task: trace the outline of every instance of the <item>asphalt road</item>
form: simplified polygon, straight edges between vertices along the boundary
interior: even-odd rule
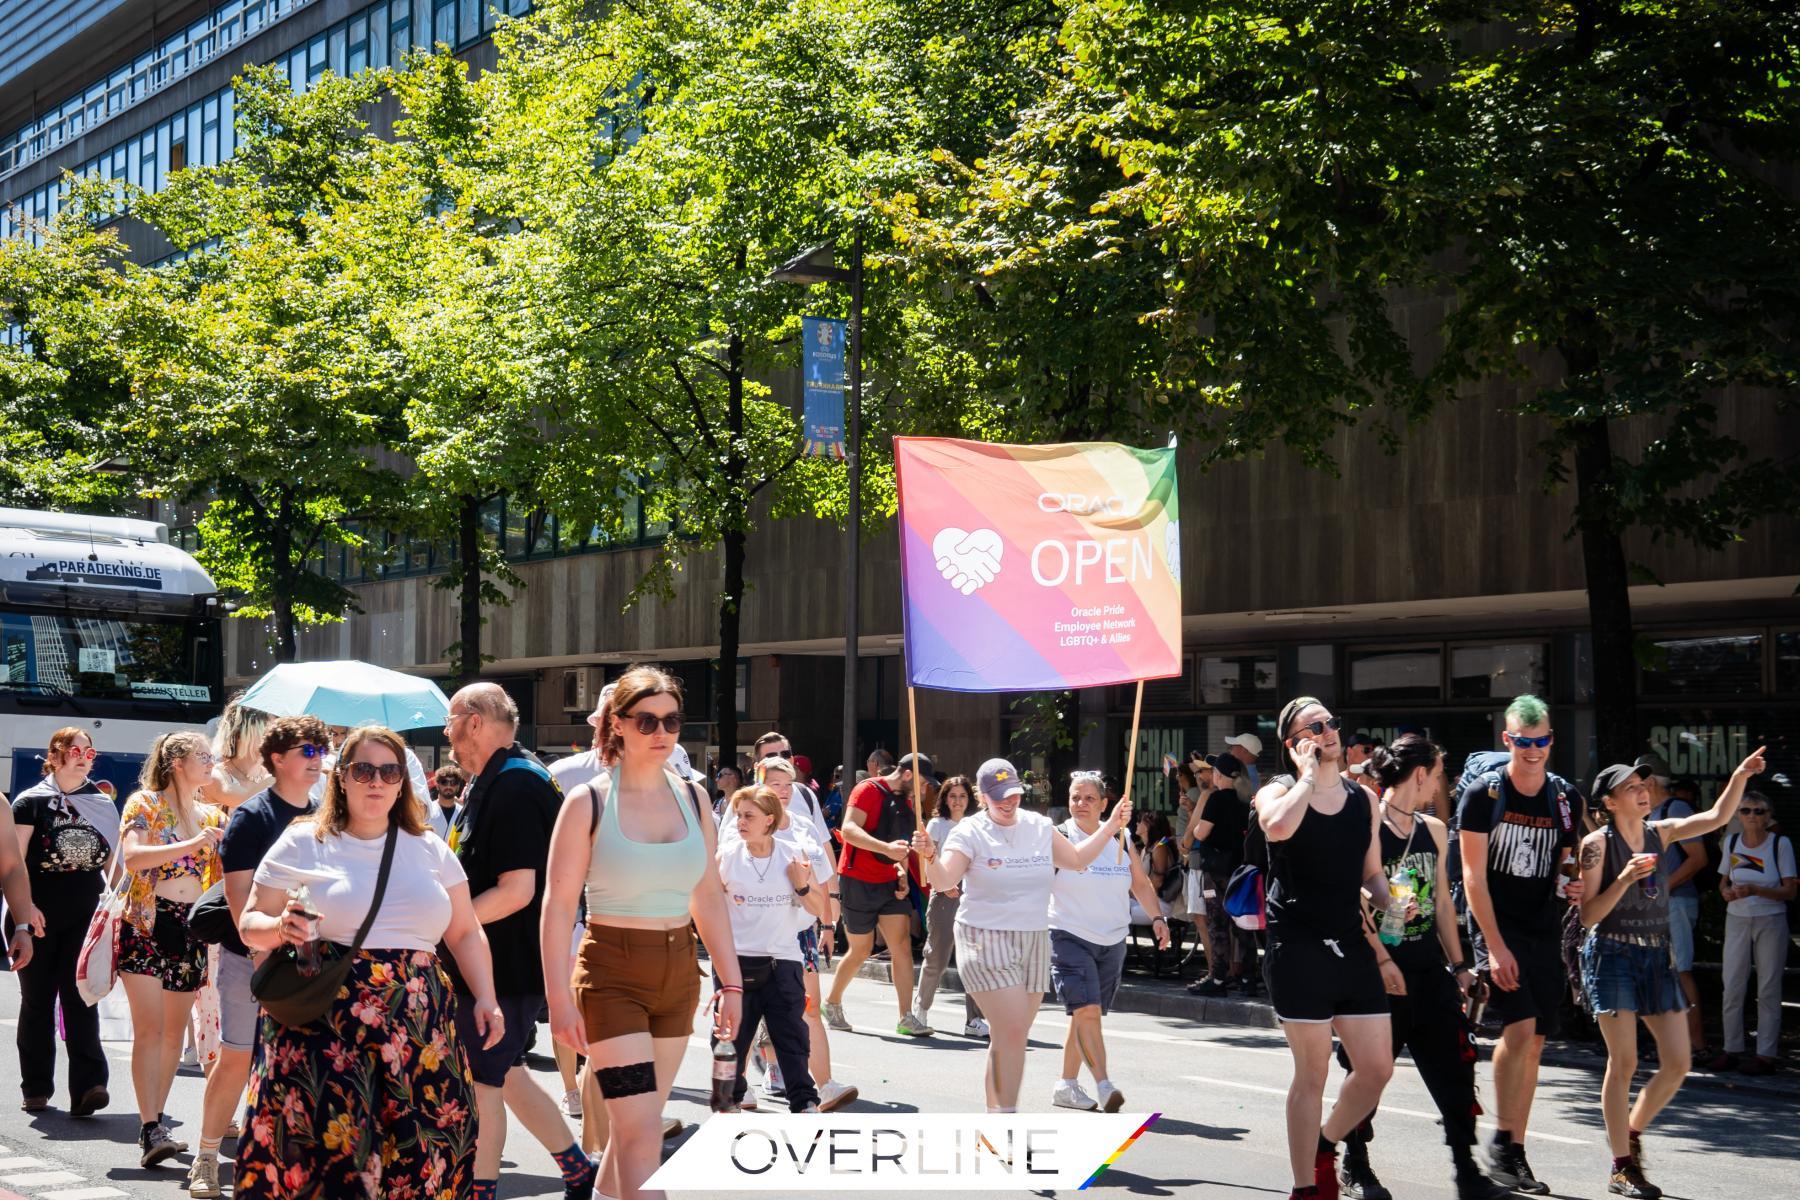
[[[1161,1111],[1162,1117],[1092,1189],[1141,1195],[1244,1199],[1287,1195],[1289,1183],[1282,1129],[1289,1060],[1278,1032],[1201,1026],[1134,1013],[1107,1019],[1112,1078],[1127,1092],[1127,1111]],[[4,1102],[0,1109],[0,1200],[102,1200],[185,1197],[183,1168],[138,1169],[126,1044],[110,1044],[114,1104],[96,1120],[72,1121],[58,1108],[33,1117],[18,1110],[15,1058],[1,1051]],[[1800,1159],[1800,1104],[1766,1095],[1747,1095],[1707,1082],[1691,1081],[1646,1140],[1650,1174],[1672,1200],[1754,1199],[1796,1195],[1794,1170]],[[854,1109],[893,1112],[980,1113],[984,1044],[949,1035],[915,1041],[893,1035],[894,1007],[886,984],[862,978],[849,988],[846,1013],[861,1032],[832,1036],[837,1076],[862,1090]],[[1528,1145],[1536,1172],[1562,1197],[1605,1197],[1608,1160],[1597,1104],[1598,1073],[1588,1067],[1545,1067]],[[1451,1196],[1449,1162],[1431,1102],[1410,1063],[1403,1058],[1384,1100],[1373,1156],[1378,1172],[1401,1199]],[[501,1197],[559,1196],[562,1191],[549,1155],[514,1122],[500,1188]],[[1065,1017],[1047,1008],[1034,1029],[1021,1108],[1045,1110],[1058,1073]],[[669,1111],[692,1121],[704,1120],[709,1063],[698,1041],[684,1063]],[[197,1070],[180,1074],[168,1105],[180,1138],[195,1142],[202,1082]],[[0,977],[0,1028],[13,1029],[18,990],[10,977]],[[961,1005],[948,995],[934,1014],[946,1023]],[[683,1196],[742,1199],[742,1192],[687,1192]],[[560,1089],[553,1067],[544,1062],[546,1087]],[[1478,1078],[1487,1090],[1492,1079],[1485,1063]]]

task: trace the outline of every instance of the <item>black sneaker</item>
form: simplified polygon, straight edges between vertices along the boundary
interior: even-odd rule
[[[1514,1142],[1503,1146],[1493,1146],[1490,1153],[1491,1175],[1495,1180],[1515,1191],[1540,1195],[1549,1193],[1550,1187],[1536,1178],[1529,1164],[1522,1146]]]
[[[140,1160],[141,1167],[147,1169],[158,1165],[182,1152],[180,1145],[174,1141],[166,1128],[159,1124],[140,1132],[139,1146],[142,1152]]]
[[[1663,1193],[1660,1188],[1648,1181],[1638,1163],[1629,1160],[1612,1172],[1608,1187],[1609,1193],[1626,1197],[1630,1200],[1659,1200]]]
[[[1456,1163],[1454,1179],[1457,1200],[1503,1200],[1510,1195],[1509,1190],[1484,1174],[1473,1160]]]
[[[1186,990],[1190,993],[1198,996],[1211,997],[1224,997],[1227,993],[1227,986],[1223,981],[1209,977],[1188,985]]]
[[[1381,1183],[1372,1170],[1365,1153],[1347,1151],[1340,1165],[1339,1170],[1340,1195],[1351,1200],[1393,1200],[1391,1192]]]

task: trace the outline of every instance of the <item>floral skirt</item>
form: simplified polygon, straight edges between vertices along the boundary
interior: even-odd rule
[[[477,1119],[468,1065],[454,1026],[454,993],[434,954],[418,951],[360,951],[329,1015],[310,1025],[293,1030],[264,1013],[250,1082],[248,1110],[236,1164],[236,1197],[290,1200],[343,1200],[353,1197],[388,1200],[460,1200],[472,1194]]]

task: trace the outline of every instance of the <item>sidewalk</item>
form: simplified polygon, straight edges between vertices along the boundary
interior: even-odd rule
[[[1219,998],[1198,997],[1187,992],[1183,983],[1173,979],[1155,979],[1128,974],[1122,980],[1113,1006],[1114,1010],[1177,1019],[1200,1025],[1223,1025],[1274,1030],[1279,1027],[1272,1008],[1266,999],[1233,997]],[[1688,1075],[1689,1085],[1704,1085],[1744,1095],[1781,1099],[1800,1105],[1800,1070],[1789,1069],[1772,1076],[1746,1076],[1733,1072],[1710,1072],[1697,1063]],[[1556,1038],[1546,1046],[1545,1063],[1573,1069],[1589,1069],[1597,1076],[1604,1070],[1605,1054],[1601,1044]],[[886,961],[870,961],[864,963],[857,977],[891,983],[891,965]],[[953,966],[944,972],[940,988],[960,992],[962,984]],[[1491,1052],[1492,1039],[1477,1039],[1484,1058]],[[1640,1066],[1640,1075],[1653,1068]]]

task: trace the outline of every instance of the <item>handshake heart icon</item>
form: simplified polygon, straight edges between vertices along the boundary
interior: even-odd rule
[[[1004,544],[998,533],[991,529],[968,531],[955,527],[946,527],[935,536],[932,547],[936,567],[951,586],[966,596],[993,581],[999,573]]]

